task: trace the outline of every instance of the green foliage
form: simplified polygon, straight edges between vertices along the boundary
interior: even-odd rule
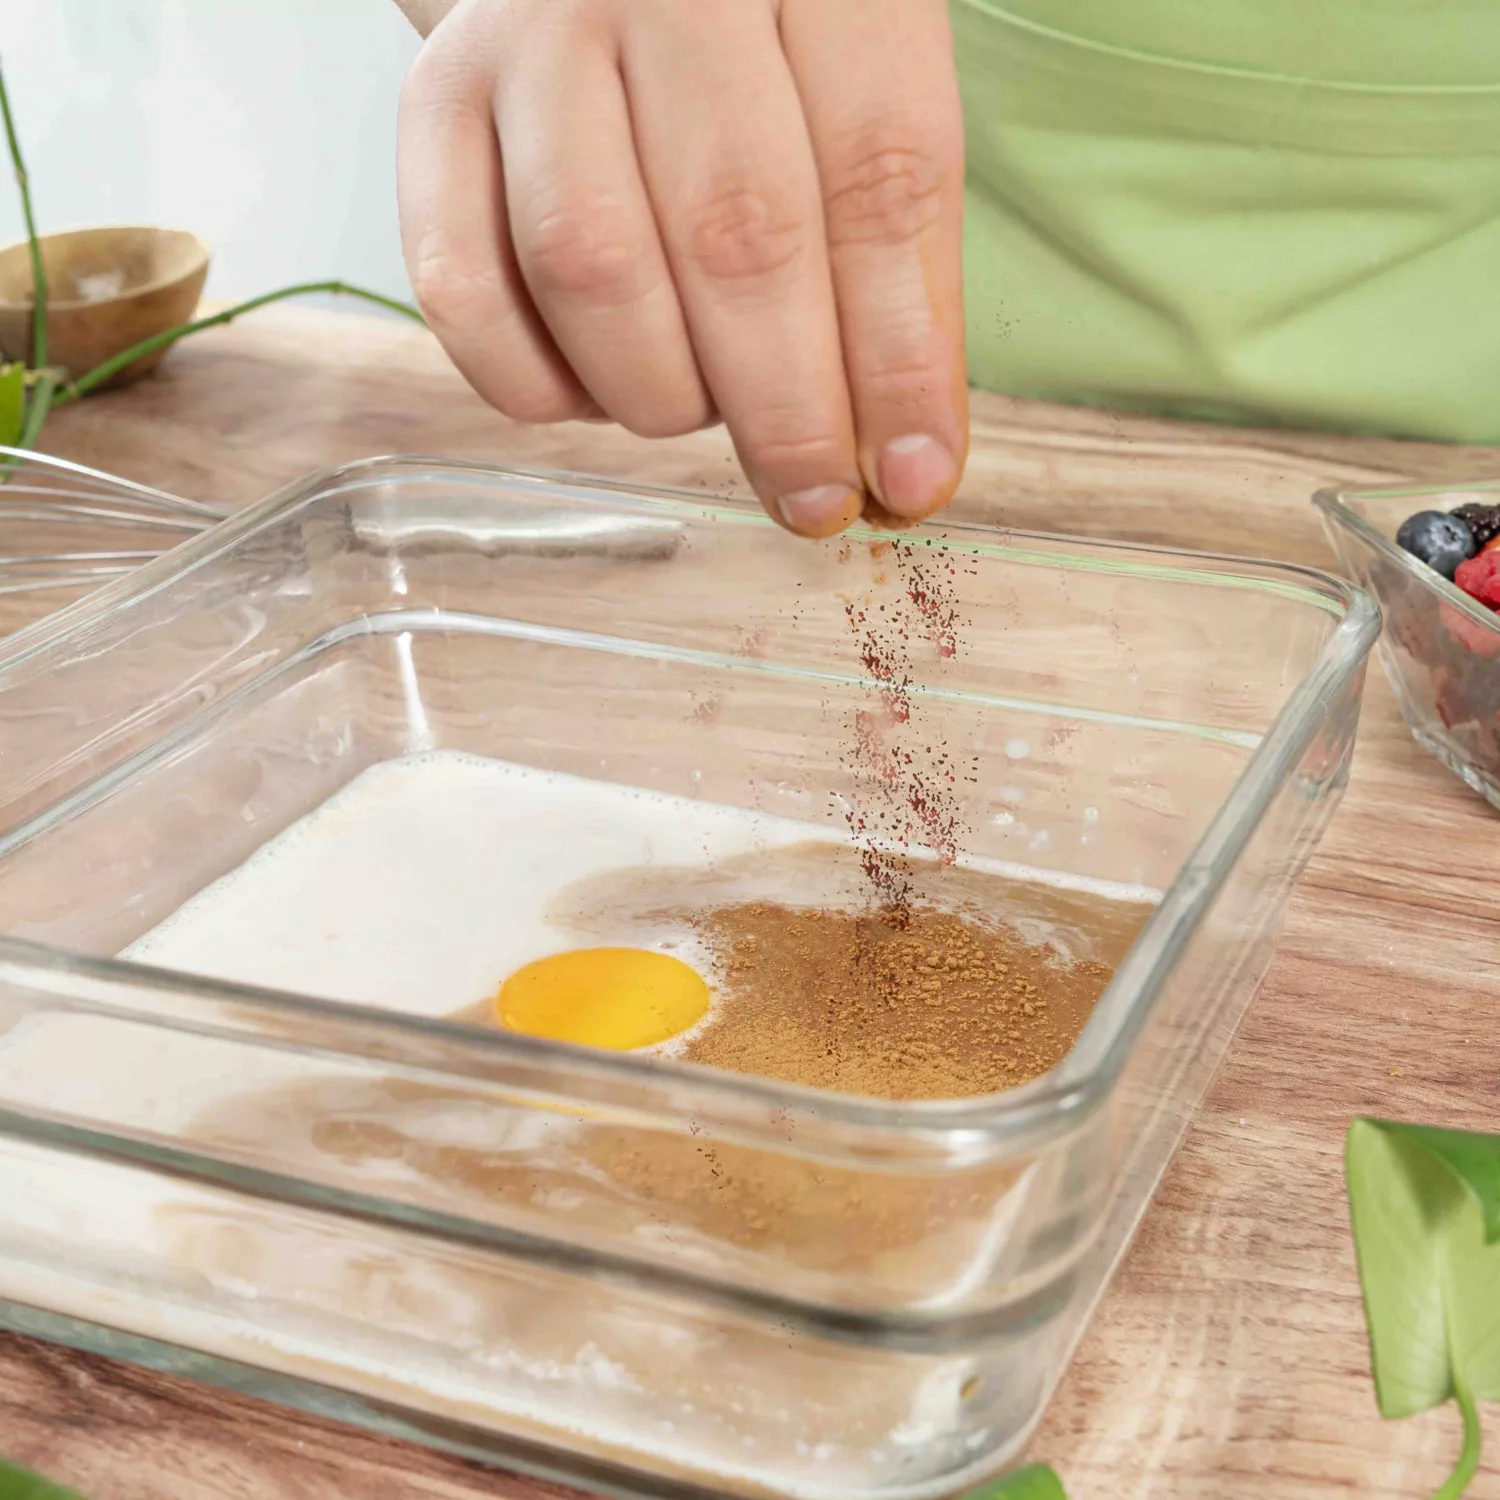
[[[1068,1500],[1062,1484],[1053,1470],[1048,1465],[1036,1464],[1011,1474],[997,1484],[972,1493],[963,1500]],[[7,1500],[6,1496],[0,1495],[0,1500]]]
[[[75,1492],[57,1485],[32,1472],[0,1459],[0,1500],[82,1500]]]
[[[16,446],[24,428],[26,411],[25,388],[26,367],[19,363],[0,364],[0,446]]]
[[[1351,1125],[1346,1144],[1346,1177],[1379,1409],[1385,1418],[1408,1416],[1456,1399],[1464,1418],[1464,1444],[1456,1469],[1434,1500],[1455,1500],[1477,1471],[1481,1438],[1476,1400],[1500,1400],[1500,1137],[1361,1119]]]

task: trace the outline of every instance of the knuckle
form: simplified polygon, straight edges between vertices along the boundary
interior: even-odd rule
[[[527,361],[506,363],[503,367],[484,367],[469,377],[479,393],[491,406],[515,422],[539,426],[553,425],[579,419],[596,409],[583,389],[563,370],[547,363]]]
[[[456,252],[452,248],[429,237],[419,248],[411,269],[412,289],[418,305],[429,324],[439,329],[469,329],[494,317],[504,293],[498,267],[483,260]]]
[[[470,50],[452,44],[446,34],[434,34],[422,46],[406,72],[399,94],[399,108],[402,113],[438,113],[472,106],[472,102],[481,92],[482,72]]]
[[[693,266],[708,279],[728,283],[760,280],[783,270],[805,253],[810,238],[808,221],[789,202],[770,191],[738,182],[718,185],[687,215],[686,252]]]
[[[922,130],[902,131],[885,124],[876,131],[862,135],[828,172],[825,189],[825,208],[830,244],[899,243],[918,238],[942,217],[953,183],[961,178],[960,154],[936,139],[925,139]]]
[[[649,439],[680,438],[701,430],[708,425],[712,417],[712,411],[706,400],[695,403],[679,402],[655,409],[620,413],[620,424],[636,436]]]
[[[531,387],[508,392],[492,402],[504,415],[519,423],[539,426],[554,425],[577,419],[585,411],[585,403],[569,391],[556,389]]]
[[[622,205],[606,199],[578,202],[543,212],[527,226],[520,251],[528,280],[540,297],[554,295],[610,304],[631,300],[641,292],[641,269],[647,262],[646,249]]]
[[[764,415],[750,427],[742,439],[751,466],[761,474],[808,475],[819,479],[844,474],[850,467],[846,445],[834,433],[808,427],[806,413],[787,411]]]
[[[452,56],[440,43],[428,41],[420,49],[407,70],[400,90],[399,105],[403,111],[419,110],[448,96],[457,77]]]
[[[588,400],[570,381],[545,367],[537,367],[522,375],[515,371],[499,372],[486,368],[466,373],[471,383],[486,402],[510,420],[527,425],[547,426],[575,420],[588,410]]]
[[[851,379],[865,397],[886,404],[917,405],[949,397],[954,379],[952,350],[928,329],[926,336],[914,335],[881,352],[856,356],[851,362]]]

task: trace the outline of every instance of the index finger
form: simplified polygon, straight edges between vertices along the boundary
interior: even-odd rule
[[[641,164],[702,373],[754,487],[773,516],[795,531],[820,537],[841,530],[860,514],[864,497],[838,329],[814,156],[797,94],[767,0],[714,0],[711,25],[699,0],[660,0],[634,12],[623,39],[622,60]]]
[[[915,520],[947,504],[958,484],[968,449],[968,405],[962,285],[963,126],[946,0],[784,0],[780,25],[789,63],[800,92],[819,169],[832,270],[862,470],[875,496],[894,516]]]

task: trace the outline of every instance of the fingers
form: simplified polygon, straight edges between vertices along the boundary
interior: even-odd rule
[[[963,135],[946,0],[783,0],[781,35],[807,120],[819,173],[829,250],[862,472],[880,504],[897,519],[918,519],[947,503],[958,485],[967,452],[968,426],[962,283]]]
[[[518,264],[535,305],[561,353],[596,403],[622,425],[643,436],[675,436],[704,426],[713,414],[640,171],[613,34],[575,11],[549,23],[535,18],[523,66],[500,67],[495,116],[504,150],[504,171],[510,223]]]
[[[712,25],[706,24],[699,0],[657,0],[650,25],[632,25],[623,33],[621,61],[642,171],[704,380],[733,437],[748,476],[773,517],[804,535],[828,535],[847,527],[863,506],[863,490],[835,306],[815,163],[801,107],[766,0],[715,0]]]
[[[469,45],[445,44],[446,21],[411,69],[402,92],[398,126],[398,192],[404,256],[414,292],[426,320],[464,376],[488,402],[517,420],[548,423],[591,414],[592,404],[531,303],[510,240],[500,156],[491,111],[490,69]]]
[[[404,248],[417,298],[432,327],[476,390],[508,415],[533,422],[606,415],[647,436],[686,432],[722,413],[751,481],[774,517],[804,535],[831,535],[866,511],[902,523],[944,505],[956,487],[968,449],[962,299],[962,134],[945,0],[716,0],[708,17],[699,0],[652,0],[651,5],[464,0],[431,38],[402,92],[398,169]]]

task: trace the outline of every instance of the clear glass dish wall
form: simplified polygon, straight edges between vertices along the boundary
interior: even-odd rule
[[[411,460],[358,465],[298,486],[6,644],[0,661],[0,1133],[0,1289],[11,1323],[155,1364],[191,1358],[200,1373],[427,1440],[643,1494],[944,1495],[1011,1460],[1026,1438],[1267,962],[1288,893],[1342,789],[1376,615],[1361,593],[1304,570],[956,527],[810,546],[783,535],[751,509],[600,484]],[[912,718],[972,769],[961,817],[968,855],[1164,892],[1076,1048],[1048,1078],[987,1100],[890,1104],[144,970],[110,957],[373,763],[450,748],[824,824],[871,791],[849,750],[856,717],[876,699],[845,606],[907,610],[924,577],[955,603],[961,650],[914,640]],[[204,1102],[229,1081],[263,1099],[228,1127]],[[144,1046],[161,1066],[121,1069]]]
[[[1474,790],[1500,809],[1500,616],[1397,546],[1394,538],[1403,520],[1422,510],[1449,511],[1465,503],[1500,504],[1500,483],[1476,481],[1441,487],[1389,487],[1356,491],[1327,491],[1316,496],[1327,534],[1344,570],[1377,600],[1386,624],[1378,654],[1415,741]]]

